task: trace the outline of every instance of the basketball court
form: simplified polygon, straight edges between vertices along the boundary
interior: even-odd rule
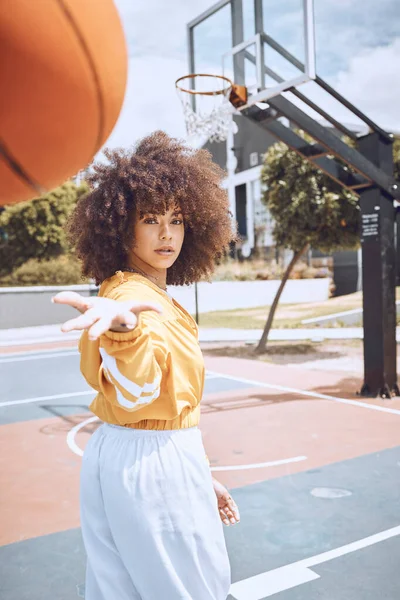
[[[201,423],[203,437],[214,475],[232,490],[241,512],[241,524],[225,528],[232,569],[232,600],[261,600],[272,596],[290,600],[321,598],[395,598],[398,588],[396,558],[400,549],[400,520],[398,512],[398,477],[400,461],[398,442],[400,399],[365,401],[354,394],[362,382],[342,371],[313,371],[240,359],[206,356],[207,376]],[[3,526],[0,541],[1,595],[10,600],[36,599],[67,600],[84,596],[84,553],[79,527],[78,487],[81,455],[88,438],[99,424],[86,409],[93,395],[79,372],[79,357],[75,344],[0,355],[0,372],[3,383],[0,410],[1,509]]]
[[[241,513],[241,524],[224,528],[232,569],[231,600],[262,600],[273,597],[279,600],[395,600],[398,596],[398,559],[400,548],[399,473],[400,398],[366,400],[355,394],[363,385],[362,373],[269,364],[253,360],[206,355],[207,378],[202,406],[201,430],[214,475],[232,491]],[[382,140],[388,135],[316,77],[313,0],[291,2],[289,13],[282,3],[269,3],[263,0],[221,0],[188,25],[189,74],[216,74],[223,78],[204,98],[196,92],[207,91],[204,75],[190,79],[183,95],[184,116],[193,126],[193,134],[208,138],[217,124],[218,134],[213,139],[215,155],[228,170],[227,185],[232,211],[246,240],[244,254],[252,249],[252,217],[261,206],[259,182],[263,148],[246,135],[261,121],[267,135],[283,140],[346,187],[359,192],[374,184],[373,194],[361,203],[366,216],[362,253],[377,267],[367,273],[371,315],[377,305],[376,294],[389,290],[384,299],[390,299],[394,282],[377,278],[382,254],[375,220],[370,218],[375,206],[389,211],[387,198],[400,197],[400,191],[387,174],[345,144],[313,118],[325,119],[338,131],[354,139],[354,133],[323,109],[336,101]],[[0,505],[3,526],[0,535],[0,597],[9,600],[71,600],[84,597],[85,556],[79,526],[79,470],[84,447],[99,423],[87,409],[94,395],[80,374],[76,341],[5,350],[0,356],[1,393],[0,398]],[[365,331],[371,347],[384,336],[380,328],[392,326],[385,319]],[[235,111],[229,106],[230,80],[247,89],[246,101],[237,87],[238,103]],[[294,128],[301,126],[317,141],[312,145],[297,135]],[[217,112],[205,123],[210,106],[203,111],[202,100],[216,102]],[[381,362],[388,373],[396,361],[395,350]],[[350,170],[335,162],[334,155],[350,166]],[[386,311],[390,318],[395,332],[395,312]],[[297,109],[306,106],[307,118]],[[383,226],[394,226],[388,217]],[[220,99],[227,110],[218,109]]]

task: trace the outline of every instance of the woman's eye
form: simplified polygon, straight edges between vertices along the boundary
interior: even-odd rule
[[[144,223],[149,224],[153,224],[157,222],[156,219],[152,218],[148,218],[144,220]]]
[[[183,222],[183,220],[181,219],[175,219],[173,222],[173,224],[177,225],[181,225]]]

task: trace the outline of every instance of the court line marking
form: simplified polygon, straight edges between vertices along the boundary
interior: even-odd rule
[[[230,375],[226,375],[212,371],[209,371],[209,373],[217,376],[222,377],[240,382],[247,383],[254,387],[260,387],[275,390],[287,392],[313,398],[330,400],[338,403],[345,404],[391,414],[400,415],[400,410],[371,404],[356,400],[344,399],[328,395],[310,391],[302,390],[285,386],[276,385],[234,376]]]
[[[83,452],[81,448],[77,445],[75,439],[76,435],[79,431],[81,429],[87,425],[100,419],[96,415],[85,420],[71,428],[71,429],[68,433],[66,438],[67,444],[72,451],[72,452],[81,457],[83,456]]]
[[[60,352],[58,351],[53,353],[31,355],[23,356],[19,356],[15,358],[11,357],[4,358],[0,358],[0,363],[6,363],[26,361],[31,360],[36,360],[52,358],[56,358],[75,355],[80,353],[76,351],[69,351]]]
[[[322,577],[310,569],[310,568],[329,561],[387,540],[396,536],[400,535],[400,525],[345,545],[299,561],[242,580],[232,584],[230,594],[237,600],[262,600],[275,594]]]
[[[270,467],[283,465],[291,463],[301,462],[302,461],[307,460],[307,456],[299,456],[290,458],[272,461],[261,463],[257,463],[246,465],[221,466],[215,467],[211,467],[211,471],[232,471],[253,469]]]
[[[211,471],[224,471],[245,470],[277,466],[285,464],[307,460],[307,457],[303,456],[261,463],[246,465],[210,467]],[[98,420],[98,416],[93,416],[77,424],[68,432],[66,440],[68,446],[72,452],[81,457],[83,456],[83,450],[76,444],[76,434],[87,425]]]
[[[400,410],[382,406],[370,404],[360,401],[340,398],[324,394],[273,384],[268,384],[264,382],[242,378],[222,373],[211,371],[207,371],[206,378],[208,380],[219,378],[223,378],[249,384],[255,387],[259,387],[292,393],[304,396],[333,401],[338,403],[345,404],[391,414],[400,415]],[[37,360],[43,358],[52,358],[63,357],[80,353],[76,351],[74,352],[62,351],[60,352],[46,355],[44,354],[34,356],[20,357],[14,359],[10,358],[0,359],[0,363],[5,363],[26,360]],[[30,402],[36,402],[44,400],[56,399],[66,397],[71,394],[61,395],[35,398],[1,403],[0,407],[21,404],[26,404]]]
[[[0,401],[0,408],[8,406],[20,405],[39,402],[41,401],[56,400],[65,398],[70,397],[74,397],[86,395],[91,394],[96,394],[96,390],[92,389],[87,391],[75,392],[54,395],[35,397],[25,399],[2,402]],[[206,375],[206,380],[219,378],[218,374],[217,376],[212,375],[210,376]]]
[[[86,395],[95,394],[95,390],[91,389],[90,390],[78,392],[74,392],[55,395],[37,397],[3,402],[0,402],[0,410],[2,407],[34,403],[42,401],[55,400],[67,398],[72,397],[77,397]]]

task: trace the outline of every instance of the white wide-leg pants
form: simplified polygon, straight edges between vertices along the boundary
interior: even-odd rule
[[[230,586],[230,567],[210,472],[206,459],[200,431],[197,427],[171,431],[144,431],[104,424],[92,436],[84,452],[81,476],[81,521],[83,537],[88,559],[85,600],[226,600]]]

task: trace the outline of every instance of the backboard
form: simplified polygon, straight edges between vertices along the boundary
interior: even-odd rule
[[[239,85],[245,85],[248,90],[248,105],[265,101],[291,88],[315,79],[315,41],[313,0],[287,0],[278,2],[274,0],[221,0],[188,24],[189,73],[208,73],[226,76]],[[192,80],[193,90],[196,85],[196,80]]]

